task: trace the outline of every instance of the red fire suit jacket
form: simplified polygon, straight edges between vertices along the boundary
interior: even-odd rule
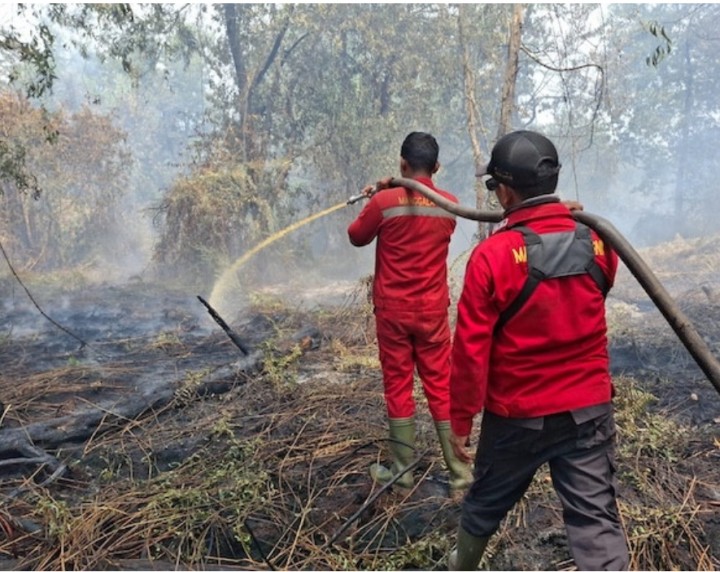
[[[380,191],[372,196],[354,222],[348,228],[349,241],[356,246],[365,246],[377,237],[373,291],[374,308],[381,310],[446,310],[449,304],[449,293],[447,281],[447,261],[450,239],[456,225],[455,217],[417,192],[400,187]],[[436,188],[430,178],[419,177],[415,179],[450,200],[457,203],[457,198],[448,192]]]
[[[525,282],[528,270],[523,238],[519,231],[503,230],[504,226],[525,225],[538,234],[574,230],[575,223],[570,211],[561,203],[522,207],[509,213],[495,232],[475,248],[467,265],[463,290],[459,303],[452,358],[451,391],[451,422],[453,431],[460,436],[470,435],[474,415],[484,409],[501,416],[511,418],[533,418],[608,403],[612,393],[607,345],[604,297],[595,281],[587,274],[542,281],[520,311],[497,332],[493,330],[500,314],[515,299]],[[592,231],[595,259],[612,286],[617,269],[617,255]]]

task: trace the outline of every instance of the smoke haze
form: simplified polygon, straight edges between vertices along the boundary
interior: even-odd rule
[[[712,211],[719,115],[713,106],[720,63],[707,56],[713,41],[687,31],[712,29],[718,11],[710,7],[625,5],[587,10],[592,40],[583,40],[575,26],[579,7],[553,8],[553,31],[542,54],[522,58],[517,87],[518,109],[513,121],[515,127],[540,130],[556,141],[563,165],[559,189],[560,197],[582,201],[586,210],[608,219],[637,246],[654,245],[679,235],[688,237],[719,232]],[[216,113],[217,93],[232,87],[232,83],[212,84],[221,76],[206,69],[198,56],[186,62],[158,57],[139,63],[135,76],[126,75],[117,61],[79,53],[58,28],[56,45],[57,78],[52,95],[43,102],[50,109],[78,110],[88,104],[96,114],[108,115],[126,137],[128,182],[113,225],[107,226],[105,235],[95,237],[96,253],[86,270],[91,278],[122,282],[152,275],[152,257],[163,227],[153,224],[161,204],[174,182],[198,169],[196,144],[212,127],[209,117]],[[398,175],[399,143],[410,130],[431,129],[440,142],[442,167],[435,182],[458,196],[463,204],[474,205],[474,164],[463,111],[463,79],[458,70],[445,66],[447,77],[439,78],[458,99],[448,103],[447,114],[436,104],[434,116],[424,124],[397,123],[382,137],[366,129],[354,137],[355,157],[341,159],[341,153],[353,153],[353,147],[335,149],[339,167],[332,170],[318,162],[298,160],[289,179],[293,197],[309,197],[306,202],[288,197],[288,205],[296,210],[285,219],[292,222],[331,206],[380,176]],[[345,230],[362,205],[354,205],[333,213],[284,238],[279,244],[262,252],[248,280],[248,289],[259,287],[264,281],[304,286],[310,276],[338,280],[356,280],[373,272],[373,248],[355,249],[348,243]],[[451,264],[475,245],[476,222],[460,220],[451,245]],[[547,7],[537,6],[528,11],[526,37],[528,54],[540,46]],[[663,46],[662,36],[649,32],[648,22],[657,22],[682,50],[668,52],[653,66],[645,60]],[[549,65],[568,68],[588,61],[597,62],[598,70],[552,73]],[[498,81],[500,66],[490,75],[478,66],[484,87]],[[255,244],[240,244],[225,262],[225,267]],[[204,277],[203,292],[210,292],[221,269]],[[493,113],[499,105],[489,89],[482,104]],[[487,132],[482,149],[487,157],[494,136]],[[503,43],[493,46],[501,67]],[[352,131],[356,127],[338,122],[335,129]],[[268,149],[282,146],[282,137],[274,138]],[[296,64],[314,72],[310,59]],[[352,116],[352,103],[337,114]],[[533,57],[548,63],[538,67]],[[283,259],[282,250],[294,253]],[[452,10],[441,13],[452,19]]]

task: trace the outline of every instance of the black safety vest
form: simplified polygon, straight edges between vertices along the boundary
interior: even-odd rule
[[[499,331],[524,305],[541,282],[548,279],[587,274],[591,275],[605,298],[609,290],[609,283],[601,268],[596,261],[590,229],[581,223],[576,223],[576,230],[539,234],[524,226],[508,227],[502,230],[513,230],[521,232],[524,238],[527,254],[528,276],[520,292],[507,308],[501,312],[494,331]]]

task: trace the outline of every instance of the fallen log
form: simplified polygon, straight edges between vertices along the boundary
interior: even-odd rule
[[[28,424],[17,428],[4,427],[0,435],[0,457],[6,457],[8,453],[16,451],[27,457],[37,454],[37,447],[52,449],[67,443],[80,443],[92,436],[117,428],[147,412],[161,409],[169,404],[176,398],[179,384],[177,380],[158,380],[156,375],[150,374],[139,379],[136,385],[136,393],[115,403],[103,403],[93,404],[79,412],[50,420]],[[260,370],[264,353],[257,351],[230,364],[221,366],[203,376],[193,391],[195,395],[187,395],[183,397],[203,396],[227,392],[241,380],[244,375],[250,375]]]
[[[195,399],[227,392],[238,384],[244,375],[250,375],[261,368],[263,357],[262,352],[256,352],[229,365],[221,366],[204,376],[190,389],[178,385],[176,380],[166,381],[144,378],[138,382],[138,393],[112,404],[94,404],[77,413],[46,421],[33,423],[15,428],[6,427],[0,430],[0,457],[3,465],[37,464],[36,473],[51,473],[39,482],[39,486],[47,486],[63,475],[68,467],[44,449],[57,449],[64,445],[82,443],[95,436],[114,430],[120,430],[128,423],[150,412],[161,410],[176,401],[183,406]],[[25,492],[26,484],[4,495],[4,503]]]
[[[178,380],[177,376],[172,377],[158,375],[156,371],[142,374],[134,383],[134,391],[120,399],[99,401],[71,414],[14,427],[4,426],[0,431],[0,467],[35,465],[49,475],[40,484],[45,485],[60,477],[66,470],[65,465],[48,451],[84,443],[90,439],[111,431],[121,430],[128,424],[149,413],[156,413],[168,407],[184,407],[196,400],[226,393],[241,384],[250,376],[260,374],[266,356],[263,351],[257,350],[233,362],[184,374],[184,378],[192,381]],[[277,342],[282,353],[292,351],[299,346],[303,352],[317,347],[319,337],[314,329],[312,334],[305,328],[288,338],[290,343]],[[6,495],[6,500],[15,497],[23,491],[22,487]]]

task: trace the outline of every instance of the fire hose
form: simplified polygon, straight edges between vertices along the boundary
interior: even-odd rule
[[[617,254],[661,313],[717,392],[720,393],[720,363],[716,360],[707,344],[646,263],[622,234],[607,220],[599,216],[580,211],[572,211],[574,218],[594,230]],[[449,212],[463,218],[477,221],[494,223],[502,220],[503,214],[497,211],[486,211],[475,209],[452,202],[433,190],[415,180],[404,178],[392,178],[390,186],[401,186],[417,192]],[[359,200],[360,194],[350,200]]]

